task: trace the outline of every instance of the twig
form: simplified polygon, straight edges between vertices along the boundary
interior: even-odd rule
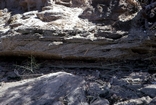
[[[156,21],[149,29],[151,30],[152,29],[156,27]]]
[[[43,74],[34,74],[24,75],[20,75],[18,71],[15,69],[14,72],[17,76],[22,77],[34,77],[39,76],[43,76]]]
[[[85,56],[89,50],[90,49],[87,49],[84,54]]]
[[[119,68],[115,68],[117,69],[113,69],[109,71],[104,74],[105,75],[109,74],[115,71],[119,70]]]

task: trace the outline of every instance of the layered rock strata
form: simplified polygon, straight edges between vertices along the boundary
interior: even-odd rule
[[[74,0],[68,1],[64,0],[60,1],[47,0],[38,2],[32,0],[28,1],[21,1],[15,2],[15,0],[10,1],[8,0],[5,2],[1,0],[1,7],[6,9],[1,9],[0,14],[0,55],[22,55],[26,56],[30,55],[43,57],[79,59],[117,59],[121,60],[125,59],[148,58],[154,56],[156,51],[155,46],[155,30],[142,30],[139,26],[139,29],[136,23],[140,21],[140,15],[136,8],[132,8],[123,0],[115,1],[104,1],[100,0],[96,1],[94,0],[90,1],[84,0]],[[14,5],[8,5],[7,1],[8,2],[13,2]],[[23,10],[29,12],[20,12]],[[68,4],[72,4],[69,6],[64,4]],[[8,6],[8,9],[4,8]]]

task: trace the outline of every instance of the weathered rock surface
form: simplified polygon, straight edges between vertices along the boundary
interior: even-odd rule
[[[108,73],[105,77],[105,78],[100,78],[93,75],[95,71],[86,72],[84,69],[81,74],[81,72],[80,71],[78,75],[74,75],[71,73],[61,72],[51,73],[37,78],[31,79],[27,79],[15,82],[0,82],[0,104],[3,105],[26,105],[24,104],[31,105],[66,105],[77,105],[81,104],[86,105],[137,105],[141,104],[150,105],[155,105],[155,98],[154,94],[150,94],[153,93],[150,91],[155,91],[153,83],[147,83],[149,76],[147,77],[142,78],[142,76],[141,76],[143,72],[138,72],[129,74],[128,72],[123,71],[115,73],[110,76]],[[142,85],[144,84],[149,85],[145,87],[147,91],[142,90]],[[103,71],[98,71],[102,74],[106,74],[106,70],[101,70]],[[13,77],[14,77],[13,73],[10,72],[6,74]],[[20,75],[21,77],[24,76],[29,76],[27,75]],[[116,78],[112,76],[116,74]],[[77,71],[73,70],[72,69],[73,73]],[[104,79],[106,78],[108,79],[107,81]],[[151,89],[151,85],[153,86]]]
[[[150,103],[149,105],[155,105],[156,103],[156,97],[154,98],[153,99]]]
[[[96,101],[89,105],[109,105],[109,101],[107,100],[98,100]]]
[[[114,2],[97,0],[93,0],[90,2],[87,0],[64,0],[60,1],[46,0],[41,1],[41,0],[36,1],[30,0],[26,1],[11,0],[13,1],[7,0],[5,3],[4,0],[0,0],[1,4],[0,8],[2,8],[0,18],[1,25],[0,26],[0,55],[22,55],[26,56],[29,55],[52,58],[53,57],[57,58],[88,59],[114,59],[112,60],[135,59],[139,58],[143,59],[154,56],[156,51],[155,46],[156,35],[155,30],[149,31],[144,31],[139,29],[134,29],[135,22],[139,20],[139,14],[134,13],[132,12],[136,12],[136,9],[131,9],[125,1],[121,0]],[[29,12],[23,13],[21,10]],[[8,8],[8,12],[6,9],[3,8]],[[71,4],[70,6],[65,4]]]
[[[156,95],[156,84],[151,84],[153,85],[149,85],[142,88],[141,91],[146,94],[150,96],[151,97],[155,97]]]
[[[141,104],[139,105],[143,104],[148,105],[150,103],[151,99],[150,97],[141,97],[143,98],[136,99],[132,99],[124,102],[120,102],[113,105],[138,105]]]
[[[140,12],[140,7],[136,6],[137,4],[131,0],[0,0],[0,56],[12,55],[19,56],[36,56],[48,58],[73,59],[84,59],[89,60],[93,58],[95,62],[101,60],[121,60],[126,64],[128,59],[132,60],[139,59],[150,61],[154,66],[145,68],[145,70],[150,69],[155,72],[155,64],[156,44],[155,45],[156,37],[156,30],[144,30],[147,29],[138,25],[142,23],[142,15]],[[21,69],[19,66],[6,69],[6,66],[0,66],[0,105],[25,105],[23,104],[31,105],[100,105],[108,105],[112,104],[119,105],[144,104],[155,105],[156,88],[156,79],[148,73],[141,72],[137,73],[125,74],[123,70],[133,71],[138,67],[130,68],[129,66],[119,65],[115,66],[115,70],[101,63],[98,64],[82,65],[78,69],[86,68],[90,70],[92,68],[97,69],[90,74],[83,71],[78,76],[71,74],[63,72],[60,72],[39,77],[35,79],[23,80],[19,82],[5,83],[6,82],[23,78],[30,75],[24,75],[25,69]],[[57,66],[53,64],[49,64],[43,71],[45,72]],[[75,69],[75,66],[67,65],[62,65],[65,67]],[[119,72],[115,74],[115,72],[120,70],[123,72]],[[34,73],[38,73],[36,69]],[[150,22],[149,25],[154,24]],[[98,70],[102,68],[102,71]]]
[[[80,105],[78,104],[88,105],[85,99],[85,81],[82,79],[78,77],[71,74],[62,72],[58,72],[58,73],[49,74],[35,79],[25,80],[20,82],[10,83],[5,84],[0,87],[0,104],[3,105],[13,105],[11,104],[18,105],[26,105],[24,104],[31,105],[62,105],[66,104],[71,105]]]

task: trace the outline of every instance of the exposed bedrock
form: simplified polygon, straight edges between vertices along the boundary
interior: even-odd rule
[[[0,0],[0,8],[2,8],[0,11],[0,55],[14,55],[19,56],[23,55],[26,56],[30,55],[42,57],[78,59],[110,59],[114,60],[137,59],[144,59],[154,57],[156,52],[156,43],[155,45],[156,35],[155,30],[144,30],[137,26],[137,22],[140,22],[140,17],[139,12],[136,11],[136,8],[130,8],[128,4],[125,0],[114,0],[112,3],[108,0],[102,1],[104,0],[90,0],[61,0],[57,1],[49,0],[6,0],[4,3],[4,0]],[[13,11],[21,9],[26,12],[14,12]]]

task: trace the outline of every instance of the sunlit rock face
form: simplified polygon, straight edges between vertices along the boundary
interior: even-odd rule
[[[26,56],[31,55],[46,57],[50,57],[76,59],[97,59],[101,58],[112,59],[123,59],[134,58],[143,56],[139,54],[147,55],[150,53],[155,55],[155,49],[149,49],[149,47],[155,40],[155,32],[149,34],[145,31],[140,30],[134,27],[139,20],[139,12],[132,12],[133,9],[129,7],[128,3],[125,2],[125,0],[113,0],[112,2],[109,0],[46,0],[0,0],[0,55],[22,55]]]

